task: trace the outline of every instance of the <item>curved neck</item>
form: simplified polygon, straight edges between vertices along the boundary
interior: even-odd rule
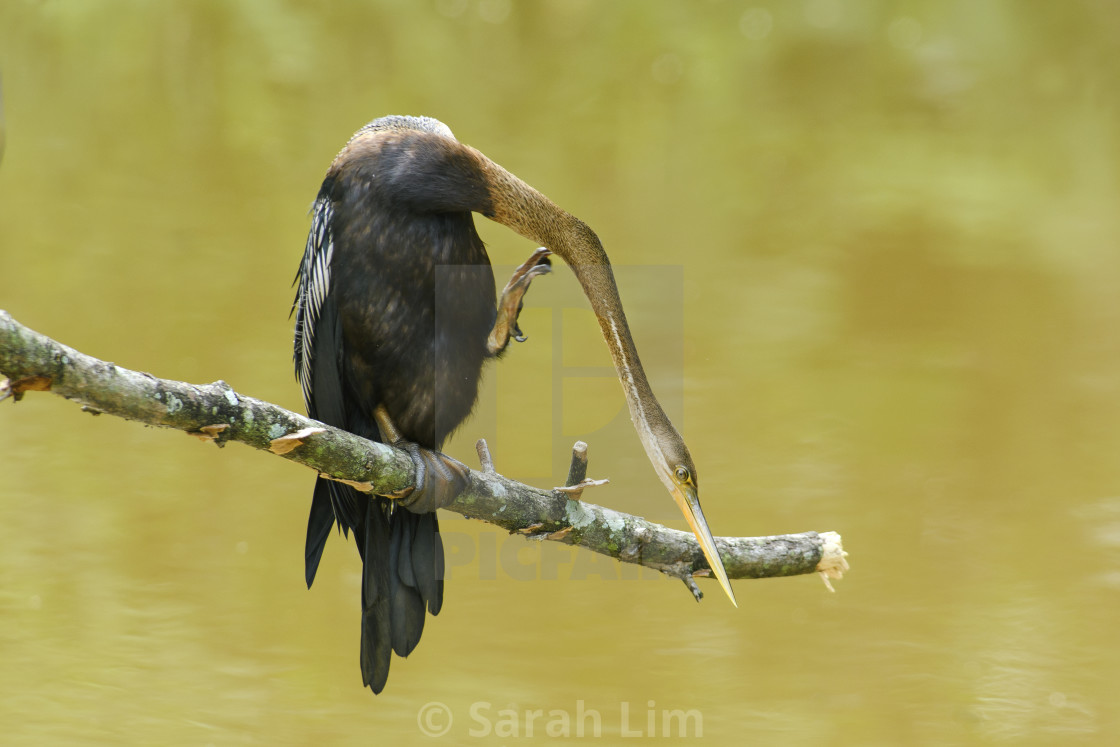
[[[547,248],[564,259],[574,272],[595,313],[626,396],[632,419],[648,455],[655,464],[664,463],[664,454],[659,442],[665,439],[681,440],[652,391],[635,347],[609,260],[597,236],[586,224],[560,208],[545,196],[477,151],[471,148],[480,160],[490,193],[491,209],[486,216]]]

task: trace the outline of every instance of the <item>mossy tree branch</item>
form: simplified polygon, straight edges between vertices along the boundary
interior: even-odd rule
[[[50,391],[91,410],[153,425],[177,429],[216,444],[237,441],[290,460],[374,494],[398,494],[413,485],[413,464],[407,453],[304,417],[271,403],[238,394],[223,380],[202,386],[161,379],[88,356],[17,323],[8,313],[0,310],[0,376],[0,399],[20,400],[27,391]],[[597,483],[586,479],[586,445],[577,443],[568,482],[572,489],[541,490],[506,478],[495,472],[484,442],[478,443],[483,470],[470,472],[470,485],[447,509],[537,539],[559,541],[655,569],[684,580],[698,599],[701,595],[692,577],[708,575],[707,564],[693,535],[580,500],[582,489]],[[821,573],[824,578],[839,578],[847,567],[838,534],[809,532],[797,534],[751,538],[716,538],[729,578],[756,578]]]

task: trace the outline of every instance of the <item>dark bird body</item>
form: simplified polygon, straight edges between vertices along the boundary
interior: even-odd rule
[[[377,159],[343,166],[319,195],[335,204],[332,284],[342,325],[345,379],[351,385],[346,398],[360,410],[369,413],[382,403],[405,439],[432,450],[439,449],[452,431],[464,420],[474,406],[488,336],[496,317],[494,279],[488,256],[469,212],[425,212],[422,205],[410,204],[393,191],[392,180],[374,179],[366,170],[379,168],[387,156],[380,152]]]
[[[361,666],[364,683],[379,693],[386,682],[392,652],[406,657],[419,641],[427,612],[438,614],[443,600],[443,553],[434,509],[451,501],[466,484],[466,468],[436,452],[474,407],[483,362],[500,354],[516,329],[521,298],[533,277],[547,271],[547,250],[539,250],[514,276],[498,299],[486,250],[474,227],[472,212],[483,214],[546,246],[571,264],[596,312],[616,364],[638,433],[658,474],[676,496],[729,596],[731,592],[696,498],[695,468],[684,444],[650,391],[630,334],[607,258],[592,231],[477,151],[457,142],[445,126],[429,118],[387,117],[370,123],[355,134],[331,164],[314,205],[312,226],[297,281],[295,365],[310,416],[362,436],[408,448],[417,466],[417,488],[410,496],[372,497],[338,482],[318,478],[314,493],[306,543],[306,582],[311,586],[331,527],[337,523],[344,534],[352,532],[363,561]]]
[[[373,414],[380,404],[406,441],[435,452],[470,412],[476,400],[482,364],[488,356],[487,340],[496,316],[493,271],[468,207],[486,198],[469,180],[446,184],[425,174],[447,169],[446,154],[425,145],[421,135],[440,128],[433,121],[411,121],[430,130],[397,129],[393,119],[376,121],[356,135],[333,163],[315,201],[313,226],[300,275],[297,302],[296,362],[310,416],[373,440],[384,440]],[[420,640],[426,609],[436,615],[442,604],[442,549],[435,512],[415,513],[398,507],[388,498],[367,496],[346,485],[319,478],[314,494],[306,549],[306,582],[311,586],[331,527],[336,521],[344,532],[352,531],[363,560],[363,611],[361,660],[364,682],[378,692],[384,687],[392,651],[406,657]]]

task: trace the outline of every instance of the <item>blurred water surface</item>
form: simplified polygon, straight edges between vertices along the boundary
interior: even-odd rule
[[[1114,744],[1120,737],[1115,688],[1120,557],[1120,7],[1104,2],[538,2],[467,0],[409,3],[9,1],[0,10],[5,150],[0,168],[0,305],[21,321],[87,353],[162,376],[202,383],[222,378],[242,392],[300,409],[290,362],[290,287],[308,227],[307,210],[330,159],[355,128],[383,113],[429,114],[596,228],[615,263],[640,349],[701,470],[706,514],[721,535],[840,530],[854,567],[832,596],[813,578],[736,583],[741,609],[732,609],[713,585],[698,606],[680,584],[562,547],[543,547],[446,515],[450,573],[445,608],[378,698],[361,689],[358,665],[359,560],[350,545],[332,538],[314,590],[302,588],[303,531],[313,477],[304,469],[236,446],[221,450],[35,395],[0,412],[0,727],[16,743],[403,743],[426,740],[423,705],[436,701],[450,709],[449,743],[506,743],[544,737],[549,712],[598,724],[603,741],[677,734],[660,721],[663,710],[695,711],[685,733],[722,744]],[[473,439],[487,436],[503,473],[546,486],[562,480],[571,441],[591,442],[591,474],[612,479],[588,499],[681,525],[634,437],[598,331],[570,273],[560,270],[535,284],[523,322],[530,338],[487,374],[483,402],[447,450],[473,463]],[[502,275],[534,247],[481,217],[478,224]]]

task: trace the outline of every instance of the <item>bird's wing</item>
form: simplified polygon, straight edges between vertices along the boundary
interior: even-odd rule
[[[294,346],[294,364],[309,416],[338,427],[347,428],[342,364],[343,347],[339,315],[330,292],[331,266],[334,244],[332,229],[333,206],[329,197],[321,194],[314,204],[311,228],[297,280],[298,288],[293,308],[296,318]],[[305,573],[308,586],[312,583],[331,527],[336,519],[344,533],[357,525],[358,494],[337,483],[320,478],[317,482],[312,504],[305,549]]]
[[[314,204],[312,211],[312,224],[297,279],[298,286],[293,308],[296,318],[294,345],[294,360],[296,373],[309,415],[315,418],[312,380],[312,368],[314,364],[316,328],[330,290],[331,266],[334,245],[331,224],[333,209],[331,201],[327,196],[321,194]]]

